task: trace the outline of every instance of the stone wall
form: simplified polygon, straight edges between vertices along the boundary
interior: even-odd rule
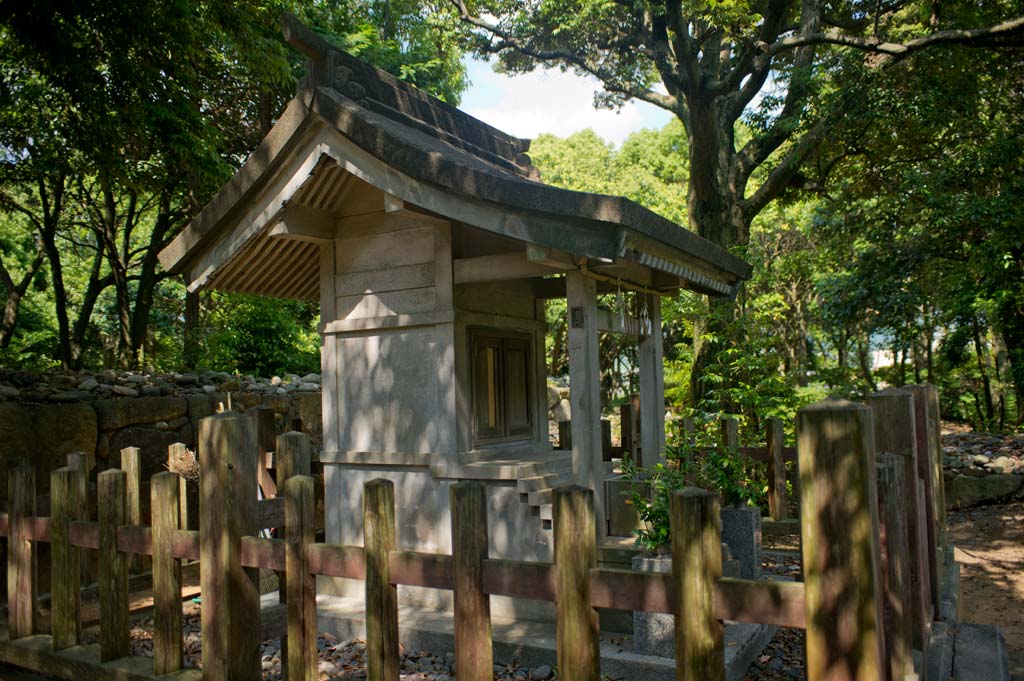
[[[0,480],[6,481],[9,466],[25,460],[34,463],[40,494],[48,491],[50,471],[65,465],[65,454],[81,450],[94,456],[97,470],[119,466],[119,450],[132,445],[141,449],[144,480],[163,469],[168,444],[182,441],[194,449],[199,420],[230,404],[232,409],[243,412],[259,405],[271,406],[278,415],[278,433],[298,427],[310,435],[317,449],[322,446],[321,395],[318,375],[274,377],[268,380],[207,372],[192,374],[153,374],[109,371],[98,374],[62,373],[38,375],[0,371]],[[7,484],[0,484],[0,498],[7,498]]]
[[[944,472],[945,498],[949,508],[958,509],[1020,497],[1024,492],[1024,434],[1011,434],[1001,435],[958,430],[951,424],[947,424],[942,436]]]

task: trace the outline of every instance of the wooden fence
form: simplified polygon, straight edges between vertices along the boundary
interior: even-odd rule
[[[893,548],[883,553],[880,535],[895,537],[889,520],[899,498],[888,498],[879,516],[874,409],[855,403],[824,402],[801,410],[798,419],[804,582],[749,581],[722,577],[719,498],[696,488],[674,493],[671,506],[672,574],[643,573],[598,567],[593,492],[570,485],[554,493],[554,562],[526,562],[489,558],[485,488],[474,482],[458,483],[451,488],[452,555],[399,550],[396,538],[394,490],[390,480],[373,480],[364,487],[364,548],[314,542],[314,495],[307,438],[295,432],[280,436],[276,444],[277,485],[284,499],[257,503],[258,449],[250,419],[230,412],[209,417],[199,424],[200,489],[199,532],[182,529],[181,483],[175,473],[160,473],[152,479],[152,525],[134,524],[128,500],[139,482],[122,469],[99,473],[100,512],[96,521],[83,519],[84,467],[65,467],[51,474],[51,516],[36,516],[34,473],[28,466],[11,471],[9,513],[0,516],[0,533],[8,537],[8,625],[0,637],[0,660],[68,679],[135,679],[166,678],[253,681],[261,677],[259,567],[280,571],[287,612],[284,659],[286,679],[317,680],[316,575],[365,580],[367,678],[371,681],[397,681],[399,672],[397,585],[453,590],[456,675],[462,681],[492,679],[490,594],[556,602],[558,675],[562,681],[599,681],[600,667],[596,607],[675,614],[677,680],[725,679],[723,621],[757,622],[806,629],[807,678],[825,681],[905,678],[916,631],[902,622],[909,583],[891,577],[905,567]],[[132,555],[152,556],[154,602],[153,660],[129,656],[127,565]],[[202,596],[202,672],[183,669],[180,561],[200,560]],[[80,556],[82,549],[99,550],[100,644],[81,647]],[[34,553],[37,542],[51,543],[53,586],[50,635],[37,633]],[[258,528],[283,527],[283,538],[258,538]],[[884,479],[907,474],[910,466],[893,465]]]

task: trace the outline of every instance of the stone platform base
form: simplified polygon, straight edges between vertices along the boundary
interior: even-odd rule
[[[527,667],[554,666],[556,662],[556,644],[554,624],[493,617],[494,658],[496,663],[515,661]],[[602,676],[649,681],[675,681],[674,659],[634,653],[629,635],[603,633],[601,642]],[[400,638],[407,649],[428,651],[436,654],[454,650],[453,617],[450,612],[399,606]],[[728,681],[741,681],[752,661],[776,632],[775,626],[728,623],[725,630],[725,662]],[[364,601],[360,598],[318,596],[318,630],[332,633],[341,640],[365,637]],[[264,596],[264,607],[276,603],[277,593]]]

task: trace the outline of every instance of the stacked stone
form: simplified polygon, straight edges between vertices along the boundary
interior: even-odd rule
[[[8,467],[22,460],[34,464],[42,494],[47,490],[51,471],[65,465],[68,452],[85,452],[99,471],[119,464],[118,451],[129,446],[141,448],[142,473],[145,478],[164,469],[168,445],[180,441],[194,449],[199,420],[225,407],[242,412],[257,406],[272,407],[280,416],[280,429],[292,429],[298,422],[317,448],[322,446],[322,415],[319,374],[289,375],[267,379],[206,371],[163,374],[151,372],[50,372],[39,375],[0,369],[0,442],[5,443],[0,453],[0,481],[6,480]],[[0,500],[6,497],[6,482],[0,485]]]
[[[948,430],[942,435],[943,449],[944,479],[947,505],[952,508],[963,508],[989,502],[1009,499],[1024,492],[1024,434],[999,435],[971,432],[952,432]]]
[[[67,403],[124,397],[136,397],[181,396],[199,393],[225,393],[248,392],[283,395],[298,392],[320,392],[321,375],[314,373],[301,376],[294,374],[265,378],[248,375],[234,375],[224,372],[203,371],[179,373],[160,373],[150,370],[141,372],[106,370],[98,372],[73,372],[53,371],[40,374],[0,369],[0,401],[14,401],[26,403]]]

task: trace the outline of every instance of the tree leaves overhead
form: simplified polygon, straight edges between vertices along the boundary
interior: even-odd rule
[[[67,367],[81,366],[90,336],[116,329],[115,348],[122,364],[137,365],[149,337],[147,328],[159,282],[169,275],[159,269],[156,256],[257,145],[291,96],[303,64],[279,34],[278,17],[292,11],[338,44],[454,103],[467,85],[453,18],[420,3],[387,1],[323,3],[300,0],[144,0],[128,3],[111,0],[11,0],[0,5],[0,210],[25,217],[46,254],[59,342],[55,355]],[[93,321],[93,315],[111,309],[117,320]],[[8,275],[0,281],[9,292],[19,288]],[[82,284],[75,275],[82,265],[87,273]]]

